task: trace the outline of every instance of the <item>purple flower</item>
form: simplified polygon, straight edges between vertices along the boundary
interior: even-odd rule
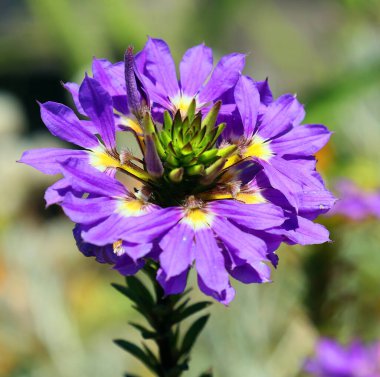
[[[185,116],[193,99],[195,99],[197,111],[208,107],[230,89],[234,87],[240,76],[245,64],[245,55],[237,53],[230,54],[221,58],[217,65],[213,69],[213,55],[211,49],[203,44],[193,47],[186,51],[180,63],[179,69],[180,73],[180,80],[177,79],[175,64],[168,45],[162,40],[149,38],[143,50],[137,55],[136,60],[138,67],[144,78],[144,82],[149,91],[154,107],[153,111],[161,112],[166,109],[174,113],[178,110]],[[221,107],[221,113],[230,113],[235,106],[227,105]]]
[[[315,357],[307,360],[305,364],[305,370],[316,377],[380,377],[380,343],[375,343],[366,345],[359,341],[355,341],[345,347],[333,340],[327,339],[322,339],[317,345]]]
[[[229,277],[245,283],[261,283],[270,281],[270,265],[277,266],[278,258],[275,252],[282,242],[304,245],[329,241],[328,231],[312,220],[332,207],[335,200],[316,171],[313,154],[326,143],[330,135],[324,126],[299,126],[304,111],[294,97],[284,96],[274,102],[267,82],[255,82],[241,75],[245,57],[239,53],[223,57],[213,70],[211,49],[201,44],[186,51],[180,65],[181,80],[177,80],[174,64],[168,46],[161,40],[149,39],[143,50],[134,57],[131,47],[126,51],[124,64],[112,64],[104,60],[94,59],[92,79],[86,75],[81,86],[71,83],[65,85],[71,91],[78,112],[87,118],[82,120],[67,106],[50,102],[41,105],[42,119],[52,134],[84,149],[55,149],[26,151],[20,160],[48,174],[60,174],[64,177],[48,189],[45,196],[47,204],[58,203],[69,218],[75,223],[74,236],[82,254],[96,258],[100,263],[109,263],[123,275],[133,274],[143,267],[147,259],[153,259],[159,266],[157,279],[167,294],[177,294],[185,289],[189,269],[195,265],[200,290],[227,305],[235,295]],[[136,156],[116,146],[116,131],[133,132],[142,155]],[[136,179],[136,189],[128,190],[117,175],[117,171]]]
[[[354,182],[347,180],[341,180],[336,186],[337,195],[339,199],[333,209],[327,214],[330,216],[341,215],[353,220],[362,220],[371,217],[380,218],[380,191],[370,192],[365,191],[357,186]]]
[[[315,195],[324,194],[325,189],[321,180],[315,170],[315,160],[313,155],[327,143],[331,134],[324,125],[300,125],[305,115],[304,108],[293,95],[286,94],[273,101],[267,81],[259,84],[248,77],[242,75],[234,90],[234,96],[237,107],[236,122],[230,122],[229,138],[231,142],[237,145],[239,149],[237,155],[230,157],[228,164],[233,164],[242,159],[251,159],[262,166],[271,186],[282,191],[292,205],[296,208],[300,205],[296,194],[301,190],[315,191]]]

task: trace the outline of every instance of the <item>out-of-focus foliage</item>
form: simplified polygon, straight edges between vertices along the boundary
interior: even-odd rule
[[[276,96],[286,91],[297,92],[300,100],[306,104],[307,122],[324,123],[335,132],[330,144],[318,157],[320,167],[331,186],[340,177],[348,177],[366,189],[380,187],[380,2],[376,0],[328,0],[311,1],[279,0],[260,1],[206,0],[161,1],[145,0],[3,0],[0,4],[0,156],[1,175],[0,194],[0,376],[23,377],[121,376],[123,371],[134,369],[146,377],[150,374],[111,343],[112,338],[139,336],[122,333],[126,321],[135,319],[129,305],[108,284],[122,279],[115,273],[78,253],[71,235],[71,225],[56,208],[44,209],[43,190],[52,179],[15,162],[25,149],[52,145],[52,140],[43,127],[35,100],[70,101],[58,81],[80,79],[90,64],[92,56],[120,60],[126,47],[131,43],[139,50],[149,34],[167,40],[177,61],[187,47],[204,41],[220,54],[236,51],[248,53],[246,72],[259,80],[268,76]],[[344,341],[356,336],[369,340],[380,338],[380,221],[373,219],[358,223],[330,217],[324,221],[332,231],[333,243],[316,247],[281,249],[281,262],[272,284],[250,286],[236,285],[239,294],[230,308],[214,305],[209,325],[197,345],[188,377],[194,377],[214,364],[215,376],[290,377],[299,375],[303,358],[309,354],[319,334],[332,336]]]

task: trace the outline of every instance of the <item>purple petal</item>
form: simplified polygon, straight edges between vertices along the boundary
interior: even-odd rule
[[[298,226],[293,231],[292,229],[284,232],[283,234],[291,241],[298,244],[302,245],[319,244],[331,241],[329,238],[329,233],[327,229],[323,226],[319,224],[313,222],[298,215],[297,220]]]
[[[118,271],[121,275],[128,276],[135,275],[140,269],[144,267],[145,263],[145,261],[141,260],[135,261],[127,255],[121,255],[123,256],[119,257],[113,268],[114,269]]]
[[[78,190],[93,194],[102,195],[109,197],[114,196],[119,196],[124,197],[128,191],[120,182],[113,178],[84,163],[70,159],[66,163],[62,164],[62,172],[66,178],[70,180],[72,187]]]
[[[53,135],[71,143],[87,148],[91,149],[99,145],[98,139],[85,128],[83,126],[73,111],[68,106],[53,102],[47,102],[40,105],[42,119],[46,126]]]
[[[206,228],[199,230],[195,233],[195,242],[194,249],[196,264],[196,268],[198,275],[204,286],[203,288],[207,288],[211,295],[218,300],[225,300],[225,293],[229,287],[229,280],[225,265],[224,258],[221,250],[217,245],[214,234],[211,230]],[[201,291],[203,290],[200,284]]]
[[[165,272],[161,267],[158,271],[157,276],[157,280],[160,284],[164,290],[165,294],[168,295],[181,294],[184,290],[186,288],[188,272],[188,268],[180,274],[179,275],[168,278]]]
[[[267,80],[255,82],[255,85],[260,95],[260,101],[263,105],[268,106],[272,101],[273,103],[273,96],[269,86],[268,79],[265,79]]]
[[[331,133],[324,125],[304,125],[295,127],[289,132],[273,141],[270,145],[272,150],[278,155],[287,155],[285,154],[307,156],[312,155],[319,151],[329,140]]]
[[[116,210],[117,206],[117,201],[109,198],[99,197],[101,198],[90,198],[84,199],[78,198],[74,196],[70,193],[67,193],[62,203],[62,207],[66,215],[74,222],[84,224],[88,224],[93,223],[106,218],[112,214]]]
[[[111,215],[105,220],[99,224],[90,228],[86,231],[82,232],[82,237],[84,241],[98,246],[102,246],[113,243],[122,239],[122,235],[125,231],[130,225],[132,221],[133,217],[126,217],[116,213]]]
[[[159,243],[161,249],[163,250],[159,257],[161,269],[165,272],[166,279],[169,279],[175,276],[180,275],[183,271],[187,270],[192,263],[194,259],[193,246],[194,230],[186,224],[180,222],[167,233],[165,235]]]
[[[246,263],[242,265],[237,266],[228,271],[232,277],[241,282],[245,284],[260,283],[265,283],[271,281],[270,276],[271,278],[271,270],[269,266],[262,262],[258,262],[253,265]]]
[[[137,217],[130,218],[129,225],[123,232],[120,238],[124,239],[130,242],[142,243],[145,242],[151,242],[158,237],[160,237],[176,224],[182,218],[182,210],[174,207],[168,207],[168,208],[156,210],[153,212]]]
[[[212,49],[202,44],[201,44],[186,51],[180,63],[180,78],[182,93],[192,98],[200,89],[212,70],[213,66],[213,62]]]
[[[278,157],[272,157],[269,162],[264,161],[260,161],[260,163],[264,168],[264,172],[273,188],[280,190],[295,208],[299,207],[297,195],[298,192],[303,191],[303,188],[308,188],[312,190],[319,189],[321,184],[313,175],[307,165],[305,166],[294,161],[288,161]]]
[[[287,94],[280,97],[269,105],[262,117],[258,132],[261,138],[270,139],[278,136],[291,128],[295,123],[298,124],[304,115],[304,111],[303,107],[293,95]]]
[[[122,113],[127,114],[128,112],[125,81],[124,74],[124,67],[122,63],[118,63],[114,64],[105,59],[99,59],[93,58],[92,70],[93,74],[95,80],[99,82],[104,89],[111,95],[113,102],[113,107]]]
[[[79,150],[75,150],[60,148],[44,148],[40,149],[36,149],[25,151],[22,156],[18,162],[24,163],[31,166],[45,174],[53,175],[60,174],[62,169],[61,164],[65,161],[69,159],[77,159],[84,160],[88,161],[89,156],[87,151]]]
[[[85,242],[82,237],[82,231],[87,231],[87,226],[82,225],[80,224],[76,224],[73,230],[73,234],[78,248],[86,257],[96,257],[96,260],[100,263],[106,263],[113,264],[117,262],[118,256],[114,253],[112,244],[106,245],[101,247]]]
[[[332,208],[337,200],[332,193],[327,190],[314,190],[310,191],[305,191],[298,194],[299,210],[299,214],[311,220],[319,215],[328,211]]]
[[[176,75],[176,68],[168,45],[162,40],[149,38],[144,49],[146,52],[146,69],[154,79],[156,87],[159,87],[165,95],[171,98],[175,97],[179,92],[179,87]]]
[[[82,106],[86,113],[97,128],[99,133],[107,148],[110,150],[114,149],[116,145],[115,134],[115,124],[114,120],[112,99],[109,93],[101,86],[99,82],[86,76],[80,87],[79,94],[79,98]]]
[[[64,198],[67,192],[71,191],[71,189],[70,182],[65,178],[63,178],[56,182],[48,188],[45,192],[44,198],[46,203],[46,207],[51,206],[49,205],[60,203]]]
[[[221,303],[226,306],[234,299],[235,295],[235,291],[234,289],[228,281],[228,283],[227,287],[222,291],[221,292],[217,292],[205,284],[200,276],[198,274],[198,285],[201,291],[205,294],[212,297]]]
[[[225,92],[229,89],[235,85],[239,78],[244,67],[245,61],[245,55],[237,53],[234,53],[223,57],[219,62],[215,68],[209,80],[203,89],[199,92],[199,99],[200,103],[207,103],[215,100]]]
[[[236,103],[241,117],[244,128],[244,134],[247,139],[251,138],[254,133],[256,126],[258,111],[260,103],[260,98],[259,93],[257,89],[253,80],[246,76],[241,76],[239,80],[236,85],[234,94]]]
[[[266,260],[266,243],[259,238],[244,232],[224,218],[222,217],[214,217],[212,224],[212,229],[224,243],[228,248],[230,252],[237,254],[238,257],[249,262]]]
[[[152,244],[150,243],[146,243],[140,244],[132,243],[125,241],[123,241],[121,247],[120,245],[120,249],[121,250],[116,253],[121,256],[123,255],[127,255],[131,258],[137,263],[139,259],[140,259],[146,256],[151,252],[152,248]]]
[[[79,98],[79,88],[80,86],[76,83],[68,82],[63,84],[64,88],[69,91],[72,97],[74,103],[77,109],[80,114],[85,115],[85,113],[80,103]]]
[[[233,200],[221,200],[210,204],[211,210],[219,216],[224,216],[233,221],[250,229],[254,229],[261,230],[270,228],[281,225],[285,220],[284,214],[281,208],[268,203],[258,204],[246,204]]]
[[[104,89],[112,96],[120,96],[125,95],[126,92],[124,76],[124,68],[123,64],[117,64],[113,65],[112,63],[105,59],[99,59],[93,58],[92,69],[93,75],[95,80],[99,82]]]

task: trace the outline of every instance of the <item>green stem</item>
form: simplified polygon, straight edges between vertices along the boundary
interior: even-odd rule
[[[186,332],[180,338],[180,322],[206,308],[210,303],[205,301],[191,304],[189,299],[184,299],[189,291],[176,295],[166,296],[164,291],[156,279],[157,272],[159,267],[156,262],[148,261],[142,271],[148,276],[154,290],[154,294],[137,278],[133,276],[126,277],[126,286],[115,284],[113,286],[132,301],[136,310],[148,321],[149,327],[136,323],[130,323],[134,328],[141,332],[142,337],[147,341],[154,342],[158,350],[156,355],[143,340],[141,347],[126,340],[115,340],[116,344],[137,358],[149,368],[158,377],[180,377],[184,371],[188,369],[188,363],[190,359],[190,352],[198,336],[207,322],[209,315],[205,315],[198,318],[191,324]],[[125,376],[133,376],[128,374]]]

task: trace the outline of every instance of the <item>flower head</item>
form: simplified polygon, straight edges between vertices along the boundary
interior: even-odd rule
[[[308,360],[305,365],[305,370],[316,377],[380,377],[380,343],[375,343],[366,345],[359,341],[355,341],[345,347],[333,340],[327,339],[322,339],[317,346],[315,357]]]
[[[41,105],[41,117],[52,134],[84,149],[46,149],[25,152],[20,160],[48,174],[62,174],[63,178],[46,191],[46,204],[59,203],[69,218],[76,223],[74,234],[79,249],[87,256],[94,256],[100,263],[110,263],[122,274],[133,274],[143,267],[146,259],[154,259],[159,265],[157,278],[167,294],[180,293],[185,289],[189,269],[195,264],[200,290],[227,305],[234,296],[229,276],[245,283],[261,283],[270,281],[270,264],[277,266],[278,258],[275,252],[282,242],[304,245],[329,241],[327,229],[311,221],[331,207],[335,199],[325,188],[322,180],[316,171],[313,154],[326,143],[330,135],[325,127],[316,125],[299,126],[303,115],[302,107],[293,96],[284,96],[274,102],[267,82],[258,82],[241,75],[244,63],[244,54],[233,54],[223,57],[213,70],[211,49],[201,44],[186,51],[180,65],[181,80],[176,79],[175,66],[165,41],[149,39],[143,50],[134,57],[131,47],[126,51],[124,63],[112,64],[104,60],[94,59],[92,78],[86,75],[81,85],[65,84],[73,96],[78,112],[85,117],[84,121],[66,106],[50,102]],[[135,156],[116,145],[116,131],[133,133],[142,155]],[[134,190],[127,190],[115,172],[133,177],[137,183]]]

